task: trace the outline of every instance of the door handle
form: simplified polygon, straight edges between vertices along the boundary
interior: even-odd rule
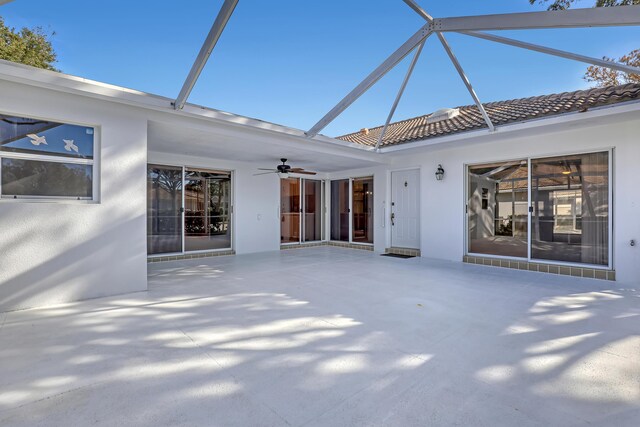
[[[390,220],[391,218],[391,225],[394,226],[395,224],[394,220],[395,218],[395,213],[392,212],[391,215]]]

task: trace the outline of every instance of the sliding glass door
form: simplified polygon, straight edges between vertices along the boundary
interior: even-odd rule
[[[181,167],[176,167],[153,165],[149,165],[147,175],[147,242],[148,254],[182,252],[182,192],[183,184]]]
[[[281,243],[298,243],[300,240],[300,218],[301,214],[300,201],[300,180],[297,178],[284,178],[280,180],[281,186]]]
[[[537,259],[597,265],[609,265],[609,152],[593,153],[531,160],[532,203],[533,208],[532,219],[531,257]]]
[[[611,222],[610,193],[610,152],[598,152],[554,157],[525,159],[472,166],[468,167],[467,198],[468,253],[512,257],[544,262],[554,262],[609,267],[611,246],[610,242]]]
[[[347,179],[332,181],[331,184],[331,240],[349,242],[349,217],[350,213],[349,202],[349,180]]]
[[[281,219],[281,244],[288,244],[305,242],[320,241],[324,239],[324,181],[296,178],[282,178],[281,183],[280,211]]]
[[[156,165],[148,165],[147,182],[147,249],[149,255],[227,249],[232,248],[231,223],[231,173],[227,171],[220,171]]]
[[[322,181],[303,179],[304,185],[303,208],[304,213],[303,222],[304,227],[303,240],[306,242],[324,240],[322,235],[324,211],[323,204],[323,190],[324,186]]]
[[[501,162],[469,167],[468,176],[468,220],[469,252],[496,255],[526,258],[528,254],[528,160],[517,160],[510,162]]]
[[[357,178],[352,181],[352,202],[353,210],[352,233],[352,242],[373,244],[373,177],[366,178]]]
[[[358,178],[337,180],[331,182],[331,240],[354,243],[373,244],[373,177]]]
[[[230,213],[231,177],[229,172],[186,169],[185,174],[184,217],[185,251],[198,251],[231,248],[231,220]]]

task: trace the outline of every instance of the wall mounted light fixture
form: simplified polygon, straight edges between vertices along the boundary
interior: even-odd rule
[[[435,173],[436,177],[436,178],[438,181],[442,181],[444,176],[445,171],[444,170],[441,164],[439,164],[437,169]]]

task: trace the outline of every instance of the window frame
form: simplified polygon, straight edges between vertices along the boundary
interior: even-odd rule
[[[479,257],[529,262],[541,264],[597,269],[602,270],[614,270],[614,259],[614,206],[615,202],[614,195],[614,163],[615,147],[589,149],[547,153],[536,155],[526,155],[503,159],[497,158],[491,158],[485,161],[469,163],[464,163],[463,172],[464,176],[463,183],[463,217],[464,237],[463,242],[464,248],[463,255]],[[531,160],[536,160],[575,155],[595,154],[604,152],[608,153],[608,199],[609,203],[608,210],[608,265],[580,263],[533,258],[531,254],[532,238],[532,212],[528,212],[527,257],[505,256],[479,253],[470,251],[469,244],[470,240],[469,229],[468,195],[469,187],[469,172],[470,168],[483,165],[488,163],[507,162],[525,159],[528,165],[528,207],[532,206],[531,182],[532,178]]]
[[[354,224],[353,193],[354,181],[359,180],[366,180],[371,179],[373,184],[373,198],[375,199],[375,188],[376,176],[373,174],[353,175],[346,177],[327,179],[328,195],[326,205],[328,221],[327,234],[325,237],[326,241],[359,246],[370,247],[375,247],[375,234],[372,237],[372,242],[358,242],[353,239]],[[333,207],[331,203],[333,193],[332,182],[348,181],[347,192],[348,190],[348,202],[347,206],[348,210],[348,240],[337,240],[333,239],[331,234],[333,225],[332,221]],[[375,200],[372,205],[373,226],[372,233],[375,232]]]
[[[99,125],[83,123],[75,121],[62,119],[44,117],[36,115],[17,113],[0,110],[0,115],[46,121],[68,125],[84,127],[93,129],[93,137],[92,158],[81,158],[61,155],[25,153],[6,151],[0,150],[0,203],[17,203],[24,202],[92,204],[100,202],[99,194],[100,184],[99,165],[101,129]],[[91,187],[92,193],[91,197],[57,196],[19,195],[2,195],[2,158],[10,159],[36,161],[42,162],[84,165],[91,167]]]

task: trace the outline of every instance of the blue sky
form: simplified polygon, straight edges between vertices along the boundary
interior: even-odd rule
[[[194,103],[307,130],[423,24],[423,20],[400,0],[281,0],[275,1],[241,0],[189,100]],[[106,2],[16,0],[0,8],[0,14],[11,27],[40,26],[57,33],[52,41],[59,56],[58,68],[66,73],[171,97],[176,96],[221,5],[223,0],[193,0],[186,2],[113,0]],[[447,37],[483,102],[574,90],[589,86],[581,79],[587,65],[452,34]],[[394,118],[398,120],[428,113],[439,108],[470,104],[471,99],[436,38],[432,37],[428,41]],[[640,28],[598,28],[501,32],[506,36],[597,57],[604,55],[616,57],[640,46]],[[321,133],[334,136],[383,123],[410,61],[408,57]],[[527,0],[458,1],[420,0],[420,4],[434,17],[544,10],[544,6],[531,6]],[[594,1],[582,1],[578,6],[590,7]]]

